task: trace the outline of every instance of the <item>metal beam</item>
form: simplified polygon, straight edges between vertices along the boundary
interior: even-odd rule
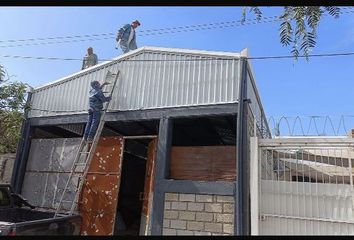
[[[31,141],[34,130],[34,129],[29,126],[30,125],[26,123],[25,131],[24,136],[24,141],[18,161],[15,162],[17,170],[16,170],[13,183],[14,182],[13,188],[15,193],[21,193],[22,186],[28,159],[28,155],[29,155]]]
[[[164,117],[176,118],[181,117],[206,116],[204,115],[229,115],[237,113],[237,103],[228,103],[226,104],[207,105],[201,106],[194,106],[171,108],[156,109],[138,110],[127,111],[111,112],[106,112],[106,122],[115,121],[134,121],[145,120],[160,119]],[[87,123],[87,114],[77,114],[75,115],[69,115],[46,117],[38,117],[29,119],[31,126],[57,125],[61,124],[78,123]]]
[[[157,150],[156,160],[155,167],[154,190],[153,194],[152,215],[152,222],[151,235],[162,235],[163,222],[164,200],[164,193],[163,189],[159,188],[159,182],[164,180],[168,176],[169,168],[170,152],[172,136],[172,119],[164,117],[160,120]]]
[[[159,182],[158,188],[163,190],[163,192],[183,193],[202,194],[228,195],[230,196],[234,195],[234,184],[231,182],[222,182],[220,181],[216,182],[212,182],[185,180],[174,180],[166,179]]]
[[[21,162],[23,161],[24,157],[26,154],[25,148],[29,143],[30,128],[30,124],[28,118],[28,109],[25,109],[24,116],[24,120],[22,121],[21,132],[21,137],[17,145],[15,162],[14,163],[12,172],[11,183],[13,189],[15,193],[20,193],[21,189],[19,189],[16,187],[18,183],[20,173],[19,173]],[[29,106],[31,101],[32,96],[32,92],[29,91],[27,94],[26,106]]]
[[[38,127],[42,130],[53,134],[59,137],[69,137],[67,138],[74,137],[80,137],[82,136],[78,134],[67,130],[66,129],[55,126],[48,126],[44,127]]]
[[[79,123],[87,123],[88,118],[88,114],[79,114],[75,115],[67,115],[47,117],[43,117],[29,118],[29,122],[31,126],[37,126],[56,125],[66,124]]]
[[[244,57],[240,61],[240,73],[241,75],[239,89],[239,100],[237,120],[237,130],[236,134],[237,140],[236,144],[237,154],[236,160],[237,178],[235,189],[237,190],[235,196],[235,214],[234,218],[235,222],[234,227],[234,232],[238,235],[250,235],[250,221],[249,186],[249,163],[247,154],[249,146],[248,145],[248,122],[247,79],[247,61]]]
[[[285,138],[285,137],[270,139],[260,139],[259,142],[260,146],[265,147],[275,147],[279,148],[283,147],[287,148],[292,147],[298,148],[296,147],[309,147],[307,148],[316,147],[341,147],[345,148],[349,147],[353,147],[354,143],[354,138],[339,136],[341,137],[331,137],[325,136],[327,137],[293,137]]]

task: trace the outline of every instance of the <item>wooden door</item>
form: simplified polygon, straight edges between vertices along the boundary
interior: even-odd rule
[[[84,186],[82,190],[79,205],[79,211],[83,219],[81,234],[84,235],[113,235],[117,206],[120,182],[123,147],[123,137],[100,137],[94,156],[91,162]]]
[[[143,200],[141,221],[140,234],[141,235],[147,235],[148,230],[149,226],[152,203],[153,199],[152,200],[153,192],[153,188],[155,173],[155,163],[156,155],[157,143],[157,139],[153,139],[149,144],[148,146],[148,150],[146,168],[144,191],[141,195],[142,196],[141,200]]]

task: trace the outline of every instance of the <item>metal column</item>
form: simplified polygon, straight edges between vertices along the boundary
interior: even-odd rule
[[[236,144],[237,154],[236,162],[237,176],[235,190],[236,190],[235,199],[234,229],[235,235],[250,235],[250,203],[249,195],[250,197],[249,178],[249,171],[248,152],[248,148],[249,148],[247,139],[248,137],[248,110],[247,87],[247,58],[240,58],[240,76],[238,109],[237,120],[237,133],[236,131],[237,140]]]
[[[153,195],[152,214],[151,219],[152,217],[151,225],[152,223],[151,231],[151,235],[162,235],[163,222],[164,200],[164,195],[165,191],[162,188],[160,183],[164,181],[168,175],[169,171],[170,153],[171,142],[172,138],[172,122],[170,118],[163,117],[160,121],[158,139],[157,151],[155,169],[154,190]]]
[[[27,97],[24,114],[24,119],[22,123],[21,130],[20,135],[21,133],[21,136],[17,146],[15,162],[14,163],[11,180],[11,185],[13,188],[14,192],[19,193],[21,192],[22,183],[26,166],[29,149],[30,141],[30,137],[32,130],[31,130],[28,118],[28,109],[27,109],[30,105],[31,100],[32,96],[32,92],[30,91],[29,90]]]

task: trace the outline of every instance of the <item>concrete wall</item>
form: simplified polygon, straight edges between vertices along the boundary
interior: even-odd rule
[[[233,235],[234,223],[233,225],[234,213],[234,200],[232,196],[211,195],[172,193],[166,193],[165,196],[164,217],[163,228],[163,235]]]
[[[9,183],[11,182],[12,172],[16,155],[15,153],[7,153],[9,154],[4,154],[0,155],[0,183]]]

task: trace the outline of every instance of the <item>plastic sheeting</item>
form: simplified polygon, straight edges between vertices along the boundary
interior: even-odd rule
[[[59,201],[69,175],[72,164],[80,142],[81,138],[63,139],[33,139],[32,141],[25,174],[22,189],[22,195],[29,200],[30,203],[38,207],[47,208],[50,210],[55,210]],[[76,173],[69,186],[70,191],[66,200],[73,199],[74,194],[73,194],[78,182],[78,176]],[[62,208],[67,209],[66,203],[64,203]]]

